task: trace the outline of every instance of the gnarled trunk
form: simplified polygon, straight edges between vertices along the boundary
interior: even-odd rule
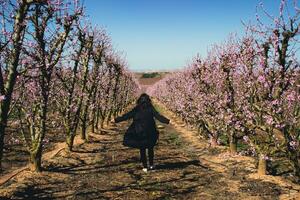
[[[30,169],[31,171],[40,172],[42,170],[41,165],[42,149],[42,147],[41,147],[36,150],[37,151],[30,152]]]
[[[260,175],[267,175],[268,171],[267,170],[267,166],[268,160],[266,160],[265,156],[261,155],[259,155],[258,168],[257,174],[258,173]]]
[[[32,2],[29,3],[24,1],[21,1],[17,10],[15,14],[15,18],[12,39],[12,50],[10,54],[10,60],[8,66],[8,74],[6,84],[2,79],[1,84],[1,91],[0,95],[5,95],[4,101],[0,103],[0,160],[0,172],[2,169],[2,163],[4,143],[5,131],[7,125],[8,115],[10,107],[11,102],[11,98],[16,80],[17,74],[18,76],[17,68],[19,64],[19,60],[23,41],[24,37],[23,36],[23,32],[26,27],[24,24],[29,6]]]
[[[87,138],[86,133],[87,125],[86,127],[86,122],[82,122],[81,127],[81,139],[85,141]]]
[[[69,152],[70,150],[70,152],[73,151],[73,148],[75,136],[74,134],[67,134],[66,141],[67,147]]]

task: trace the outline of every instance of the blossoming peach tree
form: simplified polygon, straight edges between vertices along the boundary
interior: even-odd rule
[[[57,1],[48,1],[44,4],[34,4],[32,8],[32,13],[29,15],[28,28],[24,34],[26,41],[22,53],[24,53],[24,59],[30,59],[31,63],[25,61],[24,65],[25,71],[21,80],[22,81],[18,101],[18,112],[22,132],[31,156],[30,159],[32,170],[36,171],[40,171],[41,163],[41,158],[43,146],[43,141],[47,130],[47,126],[50,100],[55,94],[51,93],[53,75],[53,71],[63,55],[64,48],[74,23],[78,20],[81,14],[81,9],[77,8],[77,2],[65,1],[67,2]],[[30,137],[26,136],[29,132]]]
[[[3,155],[4,141],[5,131],[7,124],[11,105],[12,97],[17,77],[19,73],[20,56],[24,39],[24,33],[26,29],[29,18],[30,10],[34,4],[45,4],[47,0],[22,0],[16,1],[4,0],[0,0],[0,19],[1,23],[0,28],[1,28],[0,41],[0,57],[1,61],[0,72],[0,171],[1,169],[1,162]]]

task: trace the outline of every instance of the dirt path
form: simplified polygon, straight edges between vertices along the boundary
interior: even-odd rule
[[[55,157],[43,163],[46,170],[39,174],[32,173],[28,171],[23,172],[0,187],[0,198],[7,199],[145,199],[252,199],[297,199],[298,187],[292,184],[268,181],[261,181],[260,179],[247,176],[253,172],[253,163],[240,159],[230,159],[222,149],[215,150],[207,148],[205,143],[196,142],[196,136],[182,128],[177,120],[178,124],[164,126],[160,131],[159,145],[155,149],[155,162],[157,169],[146,173],[142,172],[137,150],[122,146],[122,134],[128,125],[124,123],[111,127],[109,131],[91,135],[88,143],[76,145],[75,152],[69,153],[62,149]],[[171,113],[165,113],[170,117]]]
[[[49,160],[54,157],[61,151],[66,148],[67,148],[67,146],[65,142],[61,142],[59,143],[55,143],[53,148],[54,149],[48,152],[43,154],[42,159],[43,160]],[[26,170],[29,170],[29,165],[27,165],[25,166],[20,168],[12,171],[0,177],[0,186],[4,184],[10,180],[12,178],[16,176],[22,172]],[[76,137],[74,141],[74,145],[78,145],[83,143],[84,141],[80,139],[79,135],[78,137]]]

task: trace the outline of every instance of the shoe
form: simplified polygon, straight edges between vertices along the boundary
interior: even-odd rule
[[[149,168],[150,170],[154,170],[155,168],[152,164]]]
[[[148,169],[146,168],[141,169],[146,173],[147,173]]]

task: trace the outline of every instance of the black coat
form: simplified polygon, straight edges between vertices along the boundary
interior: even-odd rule
[[[125,134],[125,135],[128,134],[133,133],[137,135],[138,134],[143,135],[141,136],[141,140],[146,141],[141,144],[140,148],[149,148],[153,147],[157,143],[158,137],[158,132],[154,118],[160,121],[160,122],[168,124],[170,120],[163,116],[158,112],[157,112],[153,106],[151,106],[147,108],[142,108],[138,106],[135,107],[135,108],[120,117],[117,117],[115,120],[116,123],[130,119],[134,119],[132,123],[127,130]]]

